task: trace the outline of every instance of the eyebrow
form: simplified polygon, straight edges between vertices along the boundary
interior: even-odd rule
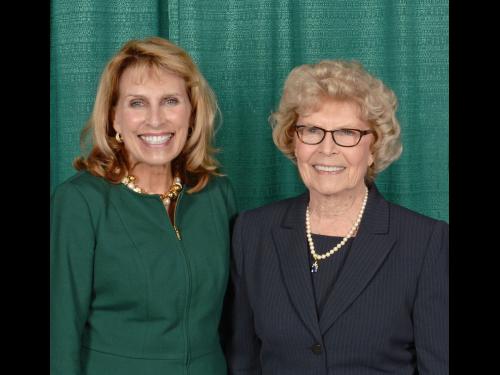
[[[348,125],[343,125],[339,127],[332,129],[330,129],[331,130],[350,129],[357,129],[354,124],[346,124]],[[316,124],[305,122],[299,123],[298,121],[297,125],[300,125],[314,127],[320,128],[325,130],[329,130],[329,129],[325,129],[325,128]],[[363,129],[359,129],[357,130],[361,130]]]
[[[131,93],[124,95],[125,98],[132,97],[138,97],[145,98],[148,96],[143,94],[138,94]],[[167,93],[162,95],[162,97],[175,96],[181,96],[181,94],[177,92],[170,92],[172,93]]]

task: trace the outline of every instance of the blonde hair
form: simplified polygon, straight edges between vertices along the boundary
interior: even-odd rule
[[[114,109],[119,97],[119,81],[125,70],[130,67],[142,69],[147,68],[166,70],[179,76],[185,80],[187,93],[192,107],[190,128],[191,132],[181,153],[172,163],[173,171],[180,174],[193,187],[187,192],[194,192],[202,190],[208,182],[210,175],[217,175],[218,163],[213,156],[216,151],[212,146],[215,116],[219,111],[214,93],[190,57],[184,50],[167,40],[157,37],[153,37],[142,40],[130,40],[121,49],[108,63],[101,77],[92,114],[81,134],[82,149],[91,134],[92,149],[86,157],[80,156],[74,162],[74,167],[78,170],[86,170],[95,175],[102,177],[114,183],[120,182],[129,171],[126,149],[115,139],[116,133],[113,127]]]
[[[287,77],[278,110],[270,115],[270,121],[273,128],[273,139],[278,149],[295,162],[294,147],[294,127],[299,116],[318,109],[321,102],[325,99],[330,99],[345,102],[353,102],[359,106],[361,119],[367,122],[371,129],[375,131],[375,141],[371,146],[374,162],[368,169],[365,178],[368,183],[373,182],[378,173],[382,171],[401,155],[402,149],[400,138],[400,126],[395,114],[397,107],[397,99],[393,91],[384,85],[382,81],[374,77],[364,70],[361,64],[355,61],[325,60],[315,64],[305,64],[293,69]]]

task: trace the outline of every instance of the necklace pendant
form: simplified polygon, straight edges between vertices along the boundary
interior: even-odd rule
[[[319,266],[317,261],[316,259],[311,268],[311,273],[317,273],[319,268]]]

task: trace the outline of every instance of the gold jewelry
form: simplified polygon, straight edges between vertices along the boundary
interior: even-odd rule
[[[324,254],[320,255],[316,253],[314,244],[312,238],[310,226],[310,222],[309,205],[307,206],[306,213],[306,234],[309,246],[310,252],[314,260],[314,262],[311,268],[311,272],[314,273],[318,272],[319,266],[318,261],[325,259],[329,257],[339,250],[348,240],[354,234],[358,227],[362,218],[366,205],[368,197],[368,190],[365,185],[365,194],[362,205],[361,209],[354,224],[346,236],[333,248]]]
[[[174,181],[169,189],[169,191],[163,194],[159,194],[163,204],[167,210],[171,202],[175,200],[178,196],[183,187],[182,186],[181,180],[177,175],[174,179]],[[128,175],[123,178],[121,182],[126,186],[132,190],[138,193],[143,194],[150,194],[143,189],[139,187],[135,184],[136,177],[132,175]]]
[[[118,132],[116,132],[115,137],[116,141],[119,143],[123,143],[123,140],[120,133]]]

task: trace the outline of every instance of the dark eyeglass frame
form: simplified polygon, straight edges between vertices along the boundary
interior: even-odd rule
[[[374,133],[374,130],[363,130],[348,128],[344,128],[332,130],[327,130],[317,126],[295,125],[295,130],[300,141],[305,144],[310,145],[317,145],[321,143],[325,139],[326,133],[331,133],[334,143],[342,147],[353,147],[357,146],[360,142],[363,136],[369,134]],[[340,131],[344,131],[346,130],[353,131],[360,134],[359,138],[356,144],[348,146],[344,145],[338,143],[335,139],[334,133]],[[299,132],[300,128],[314,128],[323,131],[323,136],[319,142],[315,143],[308,143],[303,141]]]

